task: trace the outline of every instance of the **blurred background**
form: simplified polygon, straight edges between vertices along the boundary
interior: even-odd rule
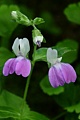
[[[79,2],[79,0],[39,0],[23,0],[25,1],[19,0],[0,0],[0,47],[3,47],[9,50],[9,52],[13,52],[12,51],[12,45],[15,38],[17,37],[21,38],[26,37],[28,38],[30,42],[31,50],[29,54],[31,60],[32,58],[33,49],[32,36],[32,32],[31,32],[33,28],[31,27],[27,27],[23,25],[18,24],[13,22],[9,14],[9,13],[11,9],[14,10],[14,8],[20,10],[23,14],[27,15],[30,19],[34,19],[36,17],[42,17],[45,21],[45,23],[38,25],[38,29],[42,30],[41,31],[41,32],[46,40],[46,43],[42,43],[42,47],[50,47],[62,42],[66,40],[72,40],[71,44],[67,44],[71,47],[74,48],[75,44],[76,45],[78,49],[77,56],[72,62],[70,62],[76,70],[78,75],[78,82],[74,83],[76,84],[80,83],[80,76],[79,78],[80,72],[79,74],[80,68],[80,64],[79,55],[80,55],[79,51],[80,31],[80,25],[69,21],[64,13],[65,8],[70,4]],[[56,95],[50,96],[43,92],[40,86],[40,82],[45,76],[48,72],[48,68],[47,63],[43,62],[37,62],[34,68],[33,74],[32,75],[29,89],[27,98],[27,102],[32,110],[39,112],[47,116],[52,119],[56,116],[61,113],[64,113],[57,119],[62,120],[77,120],[77,115],[74,113],[69,113],[67,112],[60,106],[59,105],[54,98],[56,98]],[[0,71],[1,78],[0,89],[6,89],[11,92],[17,95],[22,97],[23,95],[26,82],[26,78],[21,77],[14,74],[7,77],[3,77],[2,73]],[[8,53],[9,56],[7,57],[7,55],[4,49],[4,55],[0,56],[1,62],[0,60],[1,71],[5,61],[9,58],[10,58],[11,53],[10,54]],[[10,9],[7,8],[11,5],[15,5],[16,6]],[[3,5],[7,5],[8,7],[4,7],[5,9],[3,10],[1,6]],[[73,114],[75,115],[73,119],[73,116],[72,118]],[[6,59],[3,60],[3,58],[7,58]],[[66,46],[66,41],[65,44],[64,46]],[[74,54],[71,56],[74,57]],[[1,52],[2,48],[0,51]]]

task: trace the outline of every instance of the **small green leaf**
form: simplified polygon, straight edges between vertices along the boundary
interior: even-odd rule
[[[34,61],[47,61],[47,57],[46,59],[47,55],[46,57],[47,49],[48,48],[41,48],[37,50],[36,50],[34,58]]]
[[[59,52],[59,56],[62,56],[62,61],[65,62],[71,63],[75,61],[77,58],[78,47],[78,43],[75,41],[71,39],[66,39],[62,41],[58,43],[57,42],[56,48],[57,48]]]
[[[80,24],[80,2],[76,4],[74,3],[75,4],[70,4],[64,11],[64,13],[69,21],[73,22],[77,24]]]
[[[44,93],[48,94],[49,95],[57,95],[63,92],[64,92],[64,87],[61,87],[61,86],[57,88],[53,88],[50,84],[49,81],[48,76],[47,76],[43,78],[40,83],[40,86]]]
[[[43,18],[36,17],[33,21],[34,26],[35,25],[38,25],[45,22],[43,19]]]
[[[80,113],[80,103],[79,103],[77,104],[76,104],[72,106],[66,107],[65,109],[69,112],[74,112],[75,110],[76,113]]]

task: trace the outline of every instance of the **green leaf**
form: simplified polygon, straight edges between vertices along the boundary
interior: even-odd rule
[[[45,22],[43,19],[43,18],[36,17],[33,21],[34,26],[35,25],[38,25]]]
[[[47,61],[46,55],[47,51],[47,48],[41,48],[37,50],[36,50],[34,58],[34,61]]]
[[[72,106],[66,107],[65,109],[69,112],[74,112],[75,110],[76,113],[80,113],[80,103],[79,103],[77,104],[76,104]]]
[[[0,106],[0,119],[12,117],[13,118],[19,118],[20,116],[20,114],[13,109],[12,108]]]
[[[43,115],[37,112],[31,111],[27,114],[27,116],[28,120],[50,120],[50,119]],[[26,120],[27,120],[27,119],[26,118]]]
[[[20,118],[23,120],[50,120],[45,116],[43,115],[33,111],[30,111],[30,109],[26,103],[25,103],[23,99],[5,90],[0,94],[0,116],[1,120],[3,118],[11,118],[9,117],[14,118],[15,118],[19,120],[20,120]]]
[[[2,93],[0,94],[0,106],[9,107],[17,111],[17,112],[20,112],[21,111],[22,103],[23,103],[23,99],[5,90],[3,91],[2,91]],[[27,104],[25,103],[25,108],[24,108],[26,111],[29,111],[30,110]],[[26,108],[26,109],[25,108]]]
[[[74,3],[75,4],[70,4],[64,11],[64,13],[69,21],[73,22],[77,24],[80,24],[80,2],[76,4]]]
[[[53,88],[50,84],[49,81],[48,76],[47,76],[43,78],[40,83],[40,86],[44,93],[48,94],[49,95],[57,95],[63,92],[64,92],[64,87],[61,87],[61,86],[57,88]]]
[[[23,118],[25,117],[27,112],[30,110],[27,104],[25,103],[24,102],[23,99],[5,90],[3,91],[2,92],[0,96],[0,118],[9,118],[10,117],[19,119],[21,115]],[[23,102],[24,104],[24,105],[22,108]],[[22,110],[23,108],[23,113],[22,115]]]
[[[0,8],[0,36],[3,36],[1,37],[6,36],[10,36],[14,30],[17,26],[17,24],[11,20],[11,11],[20,9],[17,7],[19,6],[13,5],[8,6],[6,5],[1,5]]]
[[[71,39],[66,39],[62,41],[57,44],[56,46],[59,52],[59,56],[62,56],[62,61],[65,62],[71,63],[75,61],[77,59],[78,47],[78,43],[75,41]],[[61,49],[62,49],[62,50],[61,51]]]

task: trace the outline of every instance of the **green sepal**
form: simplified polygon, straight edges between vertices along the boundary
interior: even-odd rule
[[[33,39],[38,36],[43,36],[40,31],[41,30],[39,30],[36,28],[32,30],[32,35]]]
[[[45,22],[43,18],[36,17],[33,21],[33,23],[34,25],[38,25]]]

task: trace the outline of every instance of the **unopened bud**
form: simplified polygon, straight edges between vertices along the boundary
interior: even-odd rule
[[[13,19],[17,19],[18,15],[17,17],[17,12],[16,11],[12,11],[11,14],[13,18]]]
[[[40,47],[41,47],[41,43],[43,42],[43,36],[39,30],[38,29],[34,29],[32,32],[33,42]]]

